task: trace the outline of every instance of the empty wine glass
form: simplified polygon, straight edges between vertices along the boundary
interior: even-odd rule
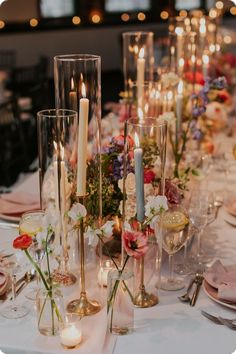
[[[17,252],[13,254],[12,254],[1,262],[1,266],[5,271],[9,273],[11,277],[12,293],[12,300],[10,305],[6,307],[1,311],[1,315],[6,318],[11,319],[15,319],[20,318],[25,316],[29,313],[29,309],[24,305],[18,303],[16,299],[16,274],[20,272],[20,271],[23,267],[22,258],[22,252]],[[12,249],[10,245],[10,249],[8,246],[8,251],[12,253],[14,252],[13,247]]]
[[[196,257],[195,262],[196,260],[198,264],[202,264],[204,261],[204,254],[201,245],[201,240],[203,232],[209,221],[209,211],[210,199],[210,195],[207,190],[194,190],[191,194],[190,204],[189,209],[189,216],[192,223],[196,229],[197,231],[197,246]]]
[[[188,237],[189,227],[189,219],[185,210],[178,206],[172,208],[168,210],[162,215],[161,219],[162,241],[162,246],[164,250],[168,253],[169,257],[169,277],[166,279],[162,279],[161,284],[161,288],[165,290],[178,290],[184,287],[185,285],[183,280],[178,278],[174,277],[173,266],[173,255],[177,252],[183,247],[186,242]]]
[[[33,241],[31,246],[29,250],[40,269],[41,265],[45,252],[45,232],[43,223],[43,219],[45,215],[44,211],[40,210],[38,211],[34,211],[28,212],[23,214],[20,220],[19,227],[20,234],[24,234],[26,233],[32,237]],[[36,300],[36,296],[38,291],[40,287],[40,278],[37,272],[36,277],[36,287],[24,296],[31,300]]]

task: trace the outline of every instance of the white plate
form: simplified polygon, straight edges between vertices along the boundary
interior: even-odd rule
[[[235,217],[231,215],[223,208],[222,211],[222,215],[224,220],[229,224],[236,227],[236,217]]]
[[[18,216],[13,216],[4,214],[0,214],[0,219],[4,220],[18,223],[20,221],[20,217]]]
[[[219,299],[218,297],[218,293],[217,289],[209,285],[205,279],[203,283],[203,288],[207,296],[214,301],[219,304],[234,310],[236,311],[236,303],[227,302]]]

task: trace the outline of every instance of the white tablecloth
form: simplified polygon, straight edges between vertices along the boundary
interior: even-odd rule
[[[80,348],[76,349],[70,352],[85,354],[158,354],[190,354],[206,353],[211,354],[232,354],[236,349],[236,339],[235,332],[225,327],[212,323],[201,315],[201,309],[227,317],[236,317],[236,311],[228,309],[210,300],[202,289],[196,306],[192,308],[187,304],[180,303],[177,297],[184,290],[171,292],[163,291],[158,292],[160,302],[157,306],[147,309],[135,309],[135,331],[131,334],[117,337],[109,335],[107,349],[103,348],[106,331],[106,313],[105,308],[95,316],[83,319],[83,342]],[[31,306],[31,313],[22,319],[16,320],[7,320],[0,316],[0,349],[7,354],[36,354],[45,353],[52,354],[69,353],[60,346],[58,337],[47,337],[40,335],[37,329],[35,312],[32,302],[28,301],[28,305]],[[224,264],[236,263],[236,229],[224,222],[224,208],[221,208],[218,219],[206,229],[204,243],[214,259],[221,259]],[[0,242],[10,237],[14,237],[17,231],[11,230],[0,230]],[[209,188],[214,189],[218,181],[213,181],[214,173],[209,182]],[[225,190],[227,186],[227,180],[222,179],[219,184],[220,188]],[[18,298],[26,302],[23,292]],[[0,312],[2,307],[7,304],[0,304]]]

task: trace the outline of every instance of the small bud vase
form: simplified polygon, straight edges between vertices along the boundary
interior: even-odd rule
[[[58,289],[49,290],[43,289],[39,289],[36,300],[37,307],[38,323],[38,329],[41,334],[48,336],[53,336],[58,334],[60,325],[64,319],[64,310],[63,297],[61,291]]]
[[[119,335],[123,335],[129,333],[133,331],[134,319],[133,292],[133,282],[134,278],[133,273],[129,271],[123,270],[123,272],[117,270],[109,271],[108,278],[108,297],[107,304],[108,324],[108,328],[109,332],[115,334]]]

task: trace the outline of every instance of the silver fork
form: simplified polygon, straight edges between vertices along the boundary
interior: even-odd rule
[[[228,327],[233,330],[236,330],[236,319],[231,319],[223,318],[219,316],[218,317],[208,313],[206,311],[202,310],[201,313],[203,316],[215,323],[219,325],[224,325]]]

